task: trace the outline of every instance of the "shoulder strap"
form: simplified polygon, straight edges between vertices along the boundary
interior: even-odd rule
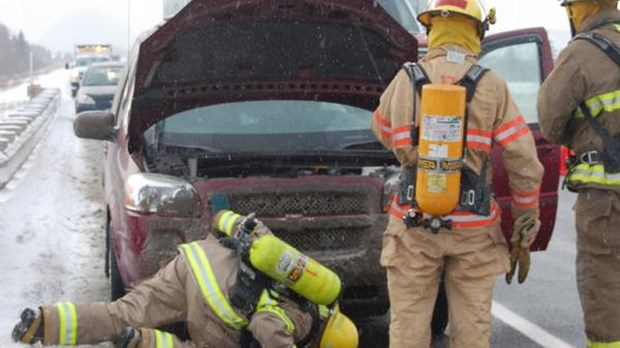
[[[607,131],[603,127],[592,115],[589,108],[584,104],[586,103],[581,103],[579,106],[586,120],[590,125],[603,140],[604,144],[611,144],[615,141]]]
[[[430,79],[426,73],[422,66],[417,63],[413,62],[408,62],[403,65],[403,68],[408,74],[412,83],[413,90],[419,95],[421,95],[421,91],[423,86],[430,83]]]
[[[603,35],[599,33],[591,32],[585,32],[575,36],[572,40],[585,40],[590,42],[597,46],[600,49],[613,61],[620,67],[620,47],[616,46],[612,41]]]
[[[474,96],[476,88],[478,83],[485,74],[489,69],[481,66],[475,63],[467,72],[456,84],[466,88],[466,99],[467,103],[471,102]]]
[[[620,66],[620,48],[617,46],[609,39],[603,35],[595,32],[589,31],[576,35],[572,40],[583,40],[591,42],[604,52],[607,56],[619,66]],[[609,134],[595,118],[592,115],[589,108],[582,102],[579,107],[586,120],[596,132],[601,137],[605,143],[610,143],[614,141]],[[609,22],[598,27],[613,23]]]

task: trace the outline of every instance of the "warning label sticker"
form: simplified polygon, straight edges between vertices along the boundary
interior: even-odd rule
[[[447,190],[447,175],[445,174],[433,174],[428,176],[427,183],[427,191],[433,193],[437,193],[446,192]]]
[[[455,116],[436,116],[428,115],[422,118],[422,139],[429,141],[446,142],[458,142],[462,141],[461,134],[462,122],[463,118]]]

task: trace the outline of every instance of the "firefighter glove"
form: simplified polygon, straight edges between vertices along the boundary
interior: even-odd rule
[[[116,348],[136,348],[140,347],[141,337],[140,330],[131,327],[127,327],[122,333],[118,339],[116,343]]]
[[[40,310],[34,310],[30,308],[25,308],[20,315],[20,322],[16,324],[12,332],[12,337],[15,342],[20,342],[28,344],[34,344],[43,340],[43,317]]]
[[[506,274],[506,282],[510,285],[518,266],[519,270],[518,275],[518,280],[519,284],[523,283],[527,277],[530,265],[530,252],[529,248],[535,239],[541,224],[538,218],[538,212],[524,214],[515,220],[511,242],[512,248],[510,258],[511,267],[509,273]]]

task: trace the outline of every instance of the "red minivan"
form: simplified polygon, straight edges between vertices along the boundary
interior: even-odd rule
[[[389,309],[385,273],[379,264],[382,235],[387,221],[386,206],[399,174],[396,159],[378,143],[369,128],[369,121],[383,90],[403,63],[418,57],[414,13],[409,13],[407,0],[194,0],[176,15],[137,41],[110,111],[80,113],[74,125],[78,137],[105,140],[104,184],[107,213],[108,270],[111,281],[112,299],[120,296],[134,283],[154,273],[162,262],[176,254],[176,245],[206,236],[214,213],[227,208],[245,215],[254,212],[281,238],[335,270],[344,282],[343,309],[358,315],[383,314]],[[535,105],[538,87],[553,65],[545,30],[534,29],[488,37],[481,62],[505,78],[535,135],[541,160],[547,169],[542,187],[541,207],[543,227],[532,249],[545,250],[551,236],[556,215],[559,148],[545,143],[537,129]],[[493,151],[495,193],[504,209],[504,231],[509,237],[512,225],[508,207],[511,197],[498,148]]]

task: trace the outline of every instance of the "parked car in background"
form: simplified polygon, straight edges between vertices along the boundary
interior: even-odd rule
[[[82,79],[84,74],[90,65],[99,62],[105,62],[111,60],[110,56],[106,55],[94,54],[83,54],[76,56],[76,59],[71,63],[65,64],[65,68],[69,71],[69,80],[71,87],[72,96],[76,95],[79,88],[81,79]]]
[[[344,0],[329,2],[318,0],[194,0],[160,27],[140,38],[134,48],[110,111],[80,113],[73,126],[79,137],[105,140],[104,180],[107,214],[108,267],[113,298],[120,297],[131,284],[155,272],[161,262],[176,254],[176,245],[204,237],[214,215],[223,208],[246,214],[254,212],[281,238],[333,269],[342,277],[344,288],[342,303],[344,311],[357,315],[384,314],[389,308],[385,273],[379,264],[382,235],[388,219],[387,207],[399,173],[396,158],[376,140],[369,128],[370,118],[385,87],[404,62],[417,60],[417,38],[398,21],[416,15],[394,15],[394,11],[409,11],[410,6],[394,7],[388,12],[375,0]],[[531,65],[520,65],[521,75],[514,75],[527,97],[552,67],[550,48],[543,31],[522,32],[485,41],[487,61],[496,63],[517,53]],[[548,169],[543,186],[542,230],[533,248],[545,249],[555,221],[558,155],[537,136],[541,159]],[[505,172],[494,156],[495,187],[499,202],[505,207],[511,198]],[[509,211],[504,233],[511,235]],[[520,81],[533,75],[535,81]]]
[[[88,110],[103,110],[110,109],[124,66],[124,64],[119,62],[108,62],[104,63],[96,63],[90,66],[85,73],[80,85],[78,92],[75,99],[76,113]]]

